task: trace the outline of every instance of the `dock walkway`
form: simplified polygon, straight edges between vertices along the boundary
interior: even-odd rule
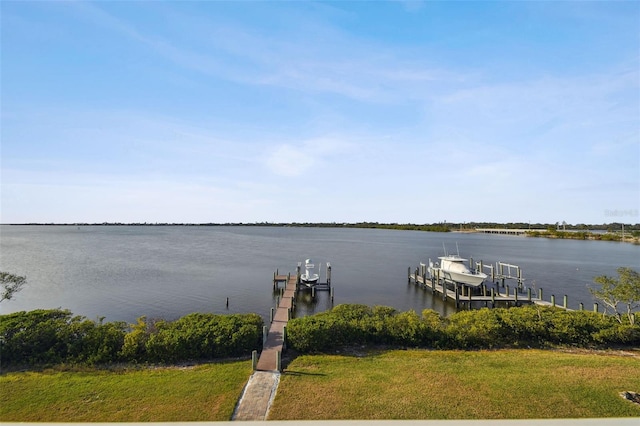
[[[260,421],[267,420],[268,412],[276,393],[280,377],[280,355],[285,344],[285,327],[291,316],[297,281],[297,276],[274,274],[274,290],[280,282],[285,282],[285,287],[277,308],[273,314],[273,318],[254,372],[247,383],[233,415],[231,420],[252,421]]]
[[[270,328],[256,367],[256,371],[278,371],[279,367],[278,362],[278,353],[282,353],[284,342],[284,329],[292,314],[294,300],[296,290],[297,276],[277,276],[273,279],[285,282],[284,293],[280,299],[280,303],[275,311]]]

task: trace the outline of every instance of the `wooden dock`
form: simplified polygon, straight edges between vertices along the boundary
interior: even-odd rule
[[[499,285],[489,288],[483,284],[480,288],[473,288],[457,283],[448,283],[443,280],[433,280],[428,278],[424,275],[409,273],[409,281],[442,296],[443,300],[449,299],[455,302],[457,308],[462,304],[466,304],[469,308],[473,302],[484,303],[487,307],[489,302],[493,308],[498,303],[518,305],[533,303],[537,300],[532,294],[530,290],[525,294],[520,294],[517,287],[510,289],[508,285],[504,289],[500,289]]]
[[[271,320],[271,324],[268,332],[263,340],[263,349],[257,362],[256,370],[261,371],[279,371],[281,368],[281,356],[286,340],[286,325],[291,318],[294,307],[294,303],[297,283],[297,277],[290,275],[278,275],[277,272],[274,276],[274,287],[277,287],[278,283],[283,282],[285,283],[284,291],[279,299],[279,303],[277,307],[272,309]]]
[[[557,305],[555,295],[551,295],[550,301],[544,301],[543,296],[543,291],[540,287],[536,295],[531,288],[522,288],[521,283],[521,276],[517,275],[518,283],[510,289],[510,285],[490,284],[484,283],[480,286],[474,288],[457,283],[428,278],[423,264],[412,273],[410,266],[408,272],[408,283],[412,282],[428,291],[441,295],[442,300],[453,300],[457,308],[465,304],[470,309],[472,303],[479,303],[488,306],[495,307],[497,303],[509,306],[519,306],[527,304],[533,304],[570,310],[568,306],[568,296],[564,294],[562,303]],[[593,311],[598,313],[598,303],[593,303]],[[579,310],[584,310],[584,303],[579,303]]]

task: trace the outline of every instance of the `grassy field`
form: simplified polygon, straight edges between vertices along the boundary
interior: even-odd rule
[[[485,419],[615,417],[640,416],[640,406],[620,398],[619,391],[640,391],[640,353],[634,356],[584,352],[576,353],[535,350],[502,350],[498,351],[391,351],[361,356],[341,356],[333,355],[301,356],[291,362],[281,380],[276,397],[269,416],[270,420],[319,419]]]
[[[640,392],[640,352],[632,356],[615,353],[568,352],[533,350],[468,351],[397,351],[372,352],[363,356],[339,355],[300,356],[292,361],[283,375],[269,416],[270,420],[333,419],[461,419],[619,417],[640,416],[640,406],[622,399],[618,394],[622,391]],[[251,374],[250,361],[208,364],[185,368],[147,368],[116,370],[59,371],[5,373],[0,376],[0,421],[78,421],[89,422],[112,421],[204,421],[229,420],[242,389]]]
[[[96,422],[107,421],[135,422],[140,421],[204,421],[229,420],[242,389],[251,374],[251,361],[236,362],[209,364],[183,368],[131,369],[116,371],[93,370],[84,372],[56,371],[7,373],[0,376],[0,421]]]

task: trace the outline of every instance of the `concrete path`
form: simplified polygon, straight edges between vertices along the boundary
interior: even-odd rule
[[[279,383],[280,373],[276,372],[255,371],[249,379],[232,417],[232,420],[257,421],[266,420],[270,406],[273,401]]]

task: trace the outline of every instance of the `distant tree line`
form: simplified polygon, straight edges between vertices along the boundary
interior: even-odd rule
[[[347,222],[270,222],[265,221],[252,223],[234,222],[216,223],[212,222],[202,223],[178,223],[138,222],[132,223],[114,222],[92,223],[35,223],[13,224],[17,225],[42,226],[167,226],[202,226],[206,227],[213,226],[276,227],[304,227],[327,228],[366,228],[412,230],[439,232],[446,232],[458,230],[472,230],[479,228],[524,229],[530,229],[534,231],[554,230],[571,231],[602,231],[614,233],[620,231],[623,224],[618,222],[606,224],[578,224],[574,225],[565,223],[535,223],[513,222],[504,223],[490,222],[442,222],[426,224],[400,223],[384,223],[369,221],[351,223]],[[640,223],[635,224],[624,224],[625,230],[631,233],[635,231],[640,232]]]

